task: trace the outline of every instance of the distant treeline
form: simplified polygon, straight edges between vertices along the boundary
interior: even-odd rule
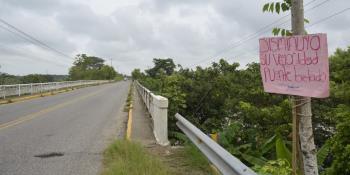
[[[9,75],[11,74],[4,73],[0,73],[0,85],[18,84],[37,83],[51,82],[64,81],[69,79],[68,75],[57,75],[39,74],[31,74],[23,76]]]
[[[69,69],[68,75],[60,75],[38,74],[31,74],[23,76],[18,76],[12,75],[5,73],[0,72],[0,85],[19,84],[38,83],[53,82],[64,81],[87,80],[122,80],[126,76],[119,73],[111,66],[104,64],[105,60],[101,58],[94,56],[89,56],[85,54],[78,54],[75,58],[73,65]]]

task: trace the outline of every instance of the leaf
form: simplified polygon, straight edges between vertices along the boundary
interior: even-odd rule
[[[291,0],[283,0],[290,6],[291,6]]]
[[[281,29],[279,28],[273,28],[273,29],[272,31],[273,35],[277,36],[279,33]]]
[[[269,3],[266,3],[263,7],[263,12],[268,11],[269,7]]]
[[[284,29],[282,29],[281,34],[283,36],[285,36],[286,32],[286,30]]]
[[[257,157],[243,153],[241,153],[242,158],[248,162],[253,165],[257,165],[262,166],[268,161],[265,158],[261,157]]]
[[[261,146],[260,151],[261,155],[262,155],[266,153],[272,149],[275,144],[276,139],[276,135],[274,135],[270,138]]]
[[[290,30],[286,30],[286,36],[292,36],[292,32]]]
[[[282,3],[281,6],[283,12],[289,10],[289,7],[286,3]]]
[[[304,17],[304,22],[308,24],[309,22],[309,20],[305,18]]]
[[[171,134],[176,138],[184,142],[185,143],[190,143],[190,141],[186,135],[182,133],[178,132],[172,132]]]
[[[252,144],[253,143],[248,143],[246,144],[241,145],[237,148],[240,149],[238,150],[245,149],[251,148]]]
[[[291,165],[291,162],[292,156],[290,151],[286,146],[281,136],[279,135],[277,135],[276,142],[276,151],[277,159],[283,159],[287,160]]]
[[[324,162],[330,151],[331,144],[329,144],[331,143],[327,141],[318,151],[317,154],[317,161],[318,165],[323,165]]]
[[[274,3],[271,3],[269,9],[270,12],[273,12],[274,10]]]
[[[277,2],[275,5],[275,9],[278,14],[280,13],[280,7],[281,9],[280,2]]]

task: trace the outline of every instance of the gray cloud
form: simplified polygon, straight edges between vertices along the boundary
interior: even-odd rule
[[[109,62],[112,58],[114,67],[124,73],[130,73],[133,68],[146,68],[152,66],[152,59],[159,57],[170,57],[185,67],[197,63],[201,60],[208,59],[198,65],[204,66],[220,58],[227,58],[231,62],[239,62],[242,66],[253,61],[258,61],[257,53],[258,37],[263,36],[272,36],[269,30],[250,40],[238,45],[236,43],[255,31],[281,17],[280,15],[261,12],[262,5],[269,0],[241,1],[182,0],[133,0],[123,1],[107,0],[103,1],[93,0],[57,0],[53,1],[41,0],[1,0],[0,5],[0,17],[53,47],[73,57],[79,53],[86,53],[104,58]],[[73,59],[66,58],[34,45],[0,28],[0,58],[1,70],[13,74],[42,73],[48,70],[52,73],[67,74]],[[346,12],[329,20],[309,28],[309,33],[322,32],[328,33],[330,53],[337,47],[346,47],[350,41],[349,27],[350,13]],[[306,17],[310,19],[311,23],[342,9],[350,6],[350,2],[346,0],[338,0],[330,1],[319,7],[309,11],[307,10],[322,1],[318,0],[306,7]],[[290,27],[288,22],[284,27]]]

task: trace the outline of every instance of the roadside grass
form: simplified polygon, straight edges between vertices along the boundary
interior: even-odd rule
[[[192,144],[186,144],[182,147],[177,148],[170,150],[171,152],[172,153],[166,156],[162,156],[162,158],[166,164],[169,167],[172,174],[181,175],[215,175],[217,174],[210,166],[209,160]]]
[[[131,84],[129,88],[129,90],[126,102],[124,109],[124,112],[128,112],[131,106],[132,101],[133,97],[133,92],[132,94],[133,90],[133,84]]]
[[[213,170],[210,168],[210,164],[209,161],[204,155],[195,145],[191,144],[188,144],[184,146],[183,157],[185,157],[185,161],[189,162],[188,163],[188,164],[197,169],[204,170],[207,172],[211,172]]]
[[[160,161],[157,157],[151,155],[145,150],[141,144],[126,140],[118,140],[108,147],[104,153],[104,168],[101,175],[168,175],[170,174],[169,170],[165,164]]]

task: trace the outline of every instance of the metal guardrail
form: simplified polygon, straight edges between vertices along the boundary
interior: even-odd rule
[[[209,161],[215,165],[222,174],[227,175],[257,175],[256,173],[238,159],[232,155],[218,144],[200,130],[187,120],[179,114],[174,115],[178,121],[176,124],[186,135],[201,151],[209,160]]]
[[[103,83],[110,82],[107,80],[80,80],[76,81],[67,81],[59,82],[39,83],[24,84],[4,85],[0,85],[0,98],[5,99],[8,97],[15,96],[20,96],[29,94],[33,94],[47,92],[54,90],[65,89],[63,88],[68,88],[85,85],[101,84]]]
[[[137,81],[135,83],[136,88],[144,103],[152,118],[153,122],[153,133],[156,139],[157,143],[164,146],[169,145],[168,136],[168,119],[167,115],[168,103],[168,99],[164,97],[157,95],[154,94],[149,90],[143,86]]]

